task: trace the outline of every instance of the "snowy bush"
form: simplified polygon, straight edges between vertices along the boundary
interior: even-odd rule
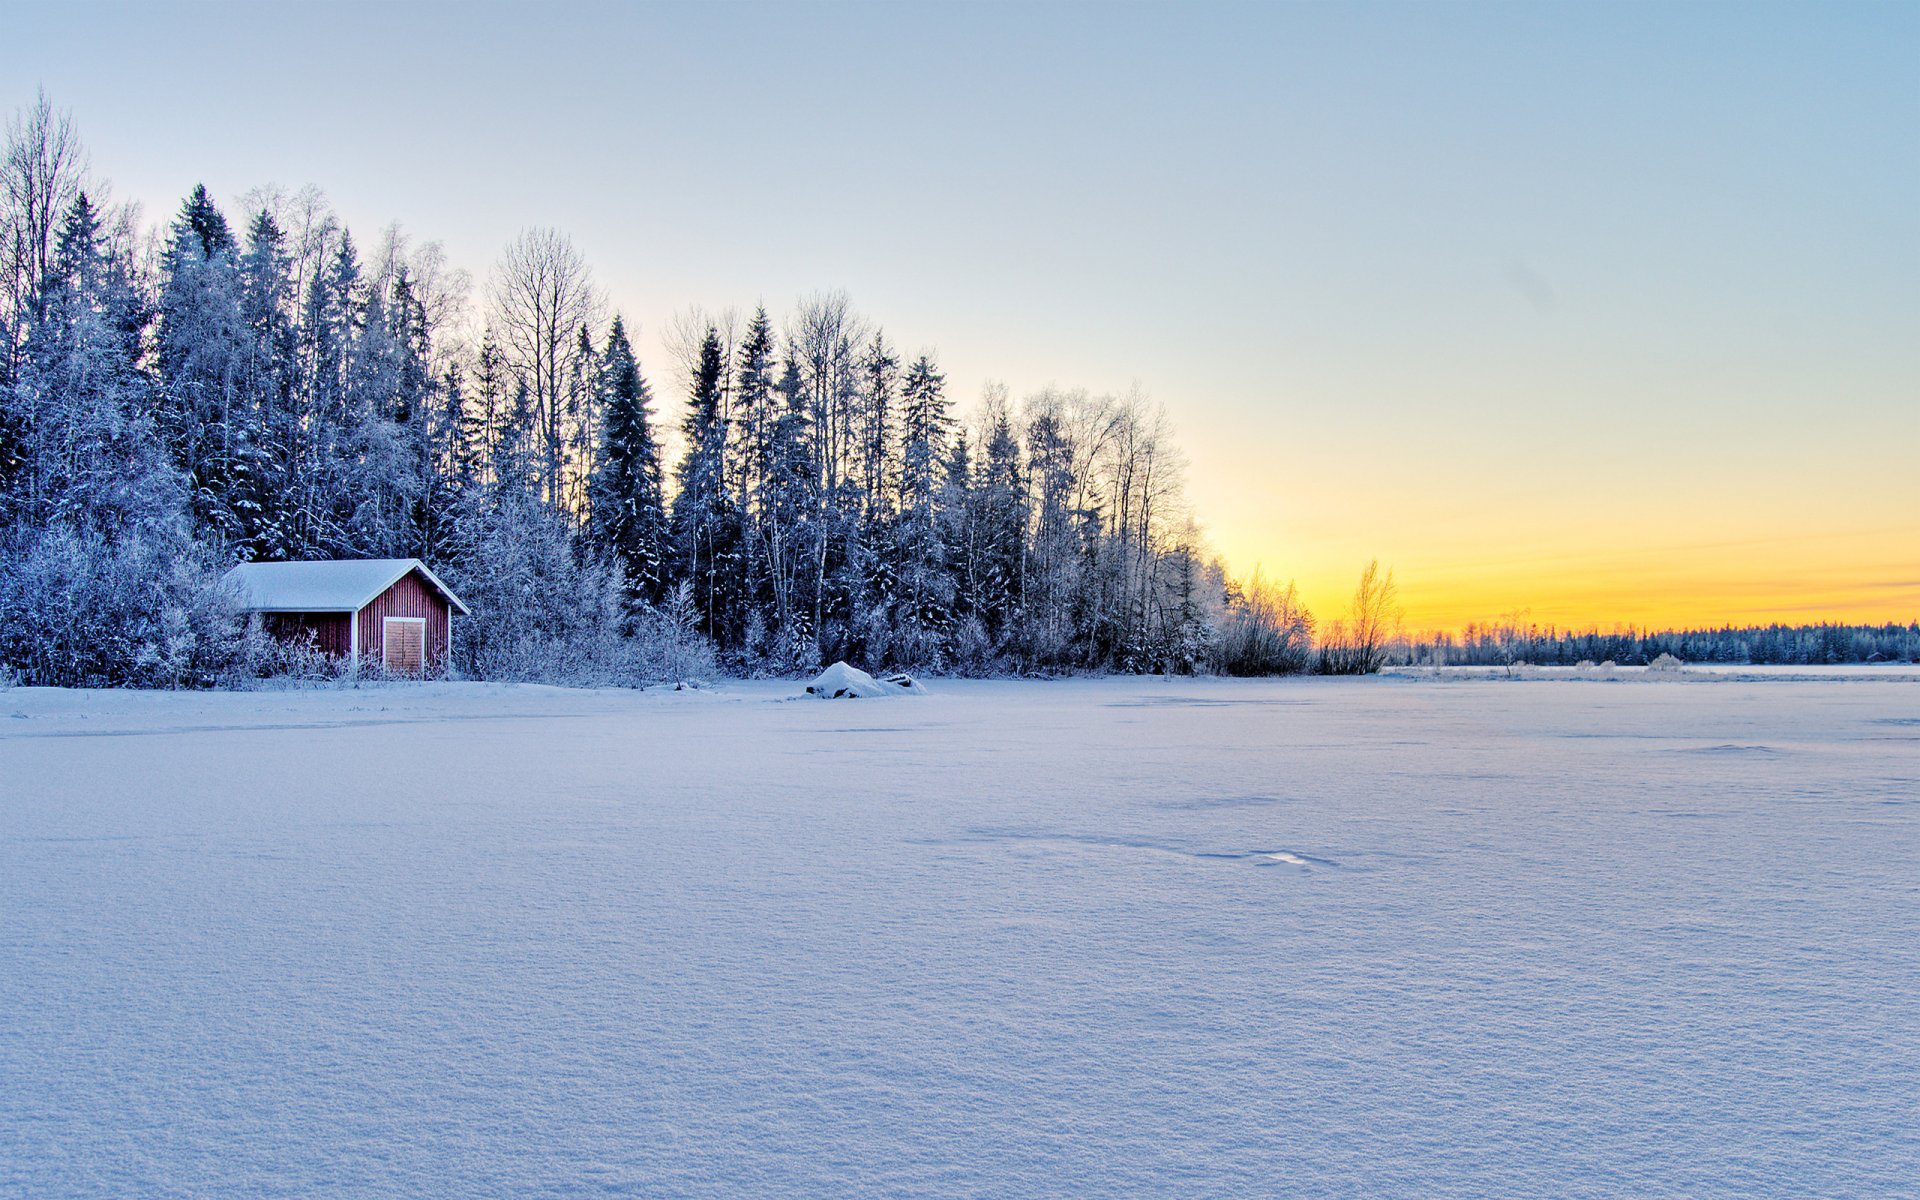
[[[710,677],[718,671],[712,644],[697,631],[698,614],[693,601],[691,584],[682,582],[660,606],[641,606],[632,619],[628,645],[638,672],[647,681],[685,681]]]
[[[30,684],[60,686],[204,687],[223,682],[245,666],[246,638],[235,598],[221,587],[219,572],[209,553],[169,527],[136,527],[110,540],[102,534],[58,526],[42,531],[15,530],[5,539],[0,568],[0,658]]]
[[[1678,674],[1683,672],[1685,665],[1683,661],[1670,653],[1663,652],[1648,664],[1646,670],[1651,674]]]
[[[973,677],[983,677],[993,673],[996,666],[993,642],[984,624],[977,616],[969,615],[957,622],[952,641],[951,657],[947,665],[954,674]]]
[[[708,675],[714,670],[711,645],[693,629],[694,615],[690,591],[675,592],[664,606],[628,611],[625,582],[615,565],[577,552],[567,520],[535,501],[511,500],[470,519],[471,539],[461,549],[460,562],[447,570],[449,582],[469,604],[473,614],[459,621],[454,648],[455,665],[468,677],[579,686],[632,686]]]
[[[1295,585],[1290,582],[1283,586],[1267,583],[1257,569],[1249,583],[1231,598],[1211,648],[1213,668],[1221,674],[1240,676],[1294,674],[1306,671],[1312,663],[1314,619],[1301,602]]]
[[[293,685],[335,685],[356,682],[367,676],[367,671],[344,656],[329,654],[319,650],[311,635],[304,641],[285,640],[267,635],[256,622],[249,625],[243,643],[244,661],[233,686],[244,688],[272,688]]]

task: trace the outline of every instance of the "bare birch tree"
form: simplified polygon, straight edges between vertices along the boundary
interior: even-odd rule
[[[1322,674],[1368,674],[1378,671],[1384,662],[1391,642],[1400,630],[1401,616],[1397,589],[1391,569],[1382,574],[1377,559],[1370,562],[1362,573],[1346,618],[1333,624],[1320,656],[1320,669]]]
[[[581,329],[597,326],[604,302],[584,258],[565,234],[538,226],[522,233],[507,249],[496,268],[492,282],[493,330],[518,381],[525,385],[532,407],[535,427],[533,432],[540,486],[548,503],[557,507],[564,501],[568,468],[581,447],[570,446],[565,420],[569,386],[577,368]]]
[[[55,109],[43,89],[32,105],[14,115],[7,125],[4,153],[0,158],[0,343],[0,384],[16,374],[31,306],[52,261],[57,224],[87,184],[87,159],[72,125],[70,113]]]

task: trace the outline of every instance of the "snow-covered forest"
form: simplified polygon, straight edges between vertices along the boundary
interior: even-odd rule
[[[1745,664],[1863,664],[1885,662],[1920,662],[1920,623],[1875,625],[1821,624],[1781,625],[1662,631],[1623,629],[1609,631],[1562,629],[1527,620],[1524,615],[1510,615],[1492,621],[1470,623],[1457,634],[1442,634],[1407,640],[1394,648],[1391,658],[1396,662],[1439,665],[1505,666],[1520,663],[1563,666],[1610,661],[1623,665],[1644,665],[1665,653],[1686,662]]]
[[[316,190],[261,189],[225,203],[198,186],[164,222],[149,226],[93,172],[69,119],[43,96],[10,122],[4,156],[4,293],[0,295],[1,663],[34,683],[183,683],[260,666],[215,581],[232,561],[417,556],[437,568],[474,606],[456,651],[471,676],[615,681],[703,660],[741,671],[805,669],[836,658],[955,671],[1188,670],[1204,666],[1226,591],[1182,499],[1182,462],[1162,412],[1144,400],[1051,389],[1018,401],[995,389],[963,414],[932,351],[907,351],[838,292],[804,297],[786,313],[682,311],[669,330],[674,362],[643,367],[622,315],[609,310],[587,260],[562,232],[533,228],[509,245],[483,284],[395,226],[359,241]]]

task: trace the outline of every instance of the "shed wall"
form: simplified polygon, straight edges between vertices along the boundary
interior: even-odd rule
[[[262,627],[270,635],[280,640],[301,644],[311,637],[314,648],[325,654],[346,658],[351,652],[351,632],[348,613],[267,613],[262,615]]]
[[[438,673],[447,661],[449,645],[449,606],[417,572],[413,571],[399,580],[358,613],[360,649],[363,663],[380,663],[383,644],[384,617],[425,617],[425,637],[424,656],[428,674]]]

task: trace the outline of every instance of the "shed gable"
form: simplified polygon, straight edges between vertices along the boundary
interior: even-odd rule
[[[423,570],[408,571],[356,613],[358,643],[363,657],[372,660],[383,660],[386,618],[418,618],[424,620],[423,650],[426,667],[430,671],[446,661],[450,645],[451,611],[449,604],[424,576]]]

